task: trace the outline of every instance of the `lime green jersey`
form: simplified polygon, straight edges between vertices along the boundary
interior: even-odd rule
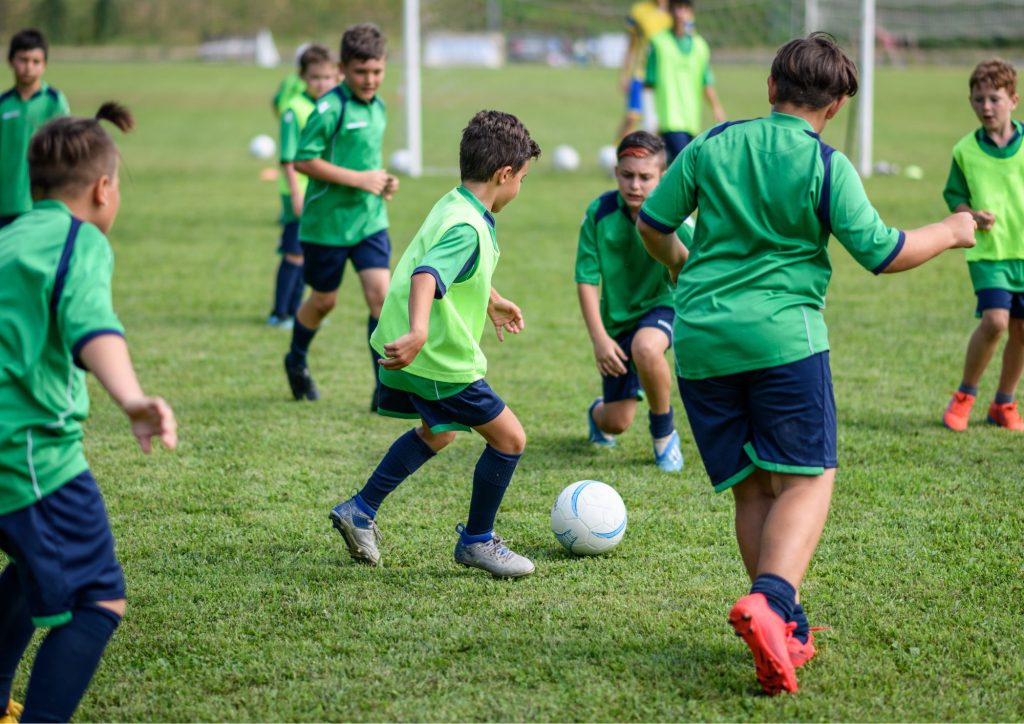
[[[827,245],[832,233],[862,266],[880,274],[898,254],[904,242],[904,232],[886,226],[866,197],[861,180],[846,156],[824,144],[805,119],[775,112],[769,118],[722,124],[699,136],[685,148],[641,209],[640,218],[665,233],[675,230],[694,209],[700,208],[693,237],[688,243],[690,255],[677,280],[675,299],[675,353],[680,377],[698,379],[788,364],[829,349],[826,325],[822,313],[832,269]]]
[[[23,213],[33,208],[29,179],[27,156],[29,143],[36,130],[53,118],[68,115],[69,107],[64,95],[44,82],[39,90],[27,100],[22,99],[15,87],[0,95],[0,216],[11,216]]]
[[[607,333],[613,337],[633,328],[638,320],[656,306],[672,306],[672,291],[668,270],[648,254],[620,193],[616,190],[607,192],[593,201],[587,208],[579,232],[574,281],[601,287],[600,304],[601,319]],[[690,228],[684,225],[678,232],[682,235],[689,235]]]
[[[104,234],[94,225],[74,219],[64,204],[53,200],[37,201],[33,209],[0,232],[0,350],[0,515],[29,506],[87,469],[81,442],[81,422],[88,415],[89,400],[79,354],[85,343],[103,334],[123,334],[123,328],[113,310],[111,301],[112,251]]]
[[[283,113],[289,102],[294,98],[304,93],[307,89],[307,85],[298,72],[293,71],[281,81],[275,93],[273,100],[273,105],[279,115]]]
[[[284,104],[281,115],[280,130],[280,145],[279,160],[281,164],[294,163],[299,144],[301,133],[307,123],[309,117],[315,109],[317,101],[305,93],[299,93]],[[279,180],[279,190],[281,195],[289,197],[288,204],[283,207],[282,224],[298,220],[291,209],[290,200],[291,190],[288,185],[286,176],[282,173]],[[298,190],[304,195],[308,185],[308,177],[301,173],[297,173]]]
[[[651,38],[648,54],[646,84],[654,88],[655,105],[660,130],[664,132],[684,132],[696,136],[701,130],[705,86],[714,84],[710,63],[710,51],[707,43],[699,34],[688,34],[678,37],[670,30],[664,30]]]
[[[383,169],[382,152],[383,135],[386,125],[386,109],[378,96],[366,103],[355,96],[344,82],[318,100],[315,111],[311,114],[301,135],[295,160],[322,159],[334,165],[357,171]],[[299,235],[302,241],[331,246],[351,246],[388,227],[386,205],[382,197],[356,188],[310,178],[306,194]]]

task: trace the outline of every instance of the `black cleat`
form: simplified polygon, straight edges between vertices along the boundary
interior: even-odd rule
[[[290,364],[290,354],[286,354],[284,360],[284,365],[293,396],[295,400],[307,399],[311,401],[315,401],[319,399],[319,392],[312,378],[309,368],[305,364],[295,365]]]

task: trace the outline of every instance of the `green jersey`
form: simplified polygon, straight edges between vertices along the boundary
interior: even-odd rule
[[[678,37],[669,29],[652,36],[648,53],[646,84],[654,89],[655,106],[661,132],[685,132],[691,135],[699,134],[702,124],[703,94],[706,86],[713,85],[714,80],[710,64],[710,50],[705,40],[698,34],[688,34]]]
[[[386,125],[386,110],[379,96],[366,103],[354,96],[346,84],[342,83],[320,98],[301,135],[295,160],[322,159],[334,165],[357,171],[383,169],[382,154],[383,135]],[[381,196],[355,188],[310,178],[302,214],[299,236],[302,241],[331,246],[353,246],[369,236],[387,228],[388,222],[385,202]]]
[[[316,101],[306,93],[300,93],[284,104],[280,126],[280,150],[279,159],[281,164],[294,163],[299,144],[300,135],[316,106]],[[288,197],[283,207],[282,225],[299,219],[292,211],[290,202],[291,192],[286,176],[282,173],[279,180],[279,190],[282,197]],[[304,196],[308,185],[308,177],[297,172],[297,181],[300,193]]]
[[[648,254],[623,198],[617,190],[607,192],[593,201],[587,208],[579,233],[575,273],[575,282],[601,287],[600,308],[601,319],[607,333],[613,337],[630,330],[642,316],[656,306],[672,306],[672,292],[668,270]],[[679,234],[688,234],[690,227],[683,225]]]
[[[275,93],[273,100],[274,107],[279,115],[283,113],[289,102],[294,98],[304,93],[307,89],[307,85],[302,79],[298,72],[292,72],[282,80]]]
[[[0,515],[29,506],[87,469],[81,441],[81,422],[88,415],[89,399],[78,353],[89,340],[104,334],[123,334],[123,328],[113,310],[111,301],[112,251],[104,234],[96,227],[73,218],[65,205],[57,200],[36,201],[34,208],[0,232],[0,377]]]
[[[27,156],[29,143],[36,130],[53,118],[68,115],[69,107],[64,95],[44,82],[39,90],[27,100],[22,99],[15,87],[0,95],[0,216],[12,216],[26,212],[32,208]]]
[[[688,379],[699,379],[788,364],[830,349],[822,311],[832,270],[827,242],[832,233],[860,264],[880,274],[903,248],[904,232],[886,226],[868,200],[857,172],[843,154],[824,144],[805,119],[774,112],[767,118],[722,124],[701,135],[685,148],[641,209],[640,218],[665,234],[675,229],[696,207],[700,209],[686,262],[676,283],[675,350],[679,375]]]

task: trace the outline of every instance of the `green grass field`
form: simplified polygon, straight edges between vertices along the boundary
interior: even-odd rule
[[[488,336],[489,380],[523,421],[530,442],[498,518],[498,530],[538,564],[534,577],[503,583],[453,564],[454,525],[465,517],[480,439],[466,434],[389,498],[381,512],[383,569],[355,566],[326,518],[330,507],[359,488],[404,424],[366,413],[371,387],[364,304],[350,271],[338,308],[314,344],[310,362],[324,398],[317,404],[292,403],[281,366],[289,335],[266,327],[275,265],[277,186],[257,180],[263,164],[246,155],[250,137],[275,130],[268,102],[279,75],[242,66],[53,64],[47,78],[67,93],[75,112],[90,113],[108,97],[125,101],[138,113],[138,132],[123,138],[123,209],[111,236],[117,257],[114,295],[145,388],[170,400],[179,416],[181,447],[146,458],[138,451],[122,417],[94,384],[86,451],[106,496],[129,586],[129,610],[78,713],[79,720],[721,720],[1011,721],[1024,719],[1021,605],[1024,588],[1021,437],[982,425],[983,404],[967,434],[949,434],[938,421],[959,376],[966,339],[973,328],[973,299],[963,259],[953,252],[913,273],[878,279],[860,269],[837,244],[828,312],[839,419],[840,468],[832,514],[802,592],[812,625],[827,625],[817,658],[800,673],[800,693],[771,699],[758,696],[750,655],[725,622],[729,605],[749,587],[733,539],[731,498],[713,495],[675,398],[687,465],[683,476],[660,475],[651,463],[643,416],[613,450],[592,451],[586,442],[584,410],[600,389],[572,278],[578,222],[588,201],[612,185],[597,169],[596,150],[609,141],[620,116],[614,72],[578,69],[429,72],[425,75],[426,164],[455,170],[459,131],[474,111],[491,106],[519,114],[546,151],[569,142],[583,153],[583,170],[558,176],[542,158],[519,196],[497,219],[503,255],[495,286],[523,307],[528,329],[500,346]],[[941,195],[953,143],[976,124],[966,101],[968,68],[881,71],[877,80],[876,158],[923,167],[924,181],[885,176],[867,181],[868,192],[890,224],[911,228],[945,215]],[[575,559],[563,553],[548,529],[548,509],[561,487],[583,477],[608,481],[622,493],[631,517],[623,544],[607,558]],[[458,181],[450,174],[404,181],[390,211],[396,260],[435,199]],[[735,119],[766,114],[765,68],[720,67],[716,73],[723,103]],[[395,73],[385,83],[393,118],[386,153],[399,146],[403,121]],[[847,111],[826,132],[826,140],[843,148]],[[25,692],[27,662],[15,682],[16,699]],[[982,398],[994,393],[994,369],[983,380]]]

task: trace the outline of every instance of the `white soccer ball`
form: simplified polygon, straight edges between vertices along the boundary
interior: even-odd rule
[[[556,538],[567,550],[577,555],[595,555],[612,550],[623,538],[627,522],[626,508],[620,496],[611,486],[599,481],[583,480],[567,486],[558,496],[551,510],[551,526]]]
[[[411,169],[411,152],[407,149],[398,149],[391,154],[388,165],[389,169],[399,174],[408,175]]]
[[[605,145],[600,150],[598,156],[598,162],[600,167],[609,175],[613,175],[618,160],[615,146],[609,145]]]
[[[574,171],[579,168],[580,159],[579,154],[575,149],[568,145],[563,145],[556,146],[552,154],[552,162],[555,169],[562,172]]]
[[[252,156],[259,159],[269,159],[274,156],[276,149],[276,144],[273,138],[266,134],[261,134],[254,137],[250,142],[249,147],[249,151]]]

